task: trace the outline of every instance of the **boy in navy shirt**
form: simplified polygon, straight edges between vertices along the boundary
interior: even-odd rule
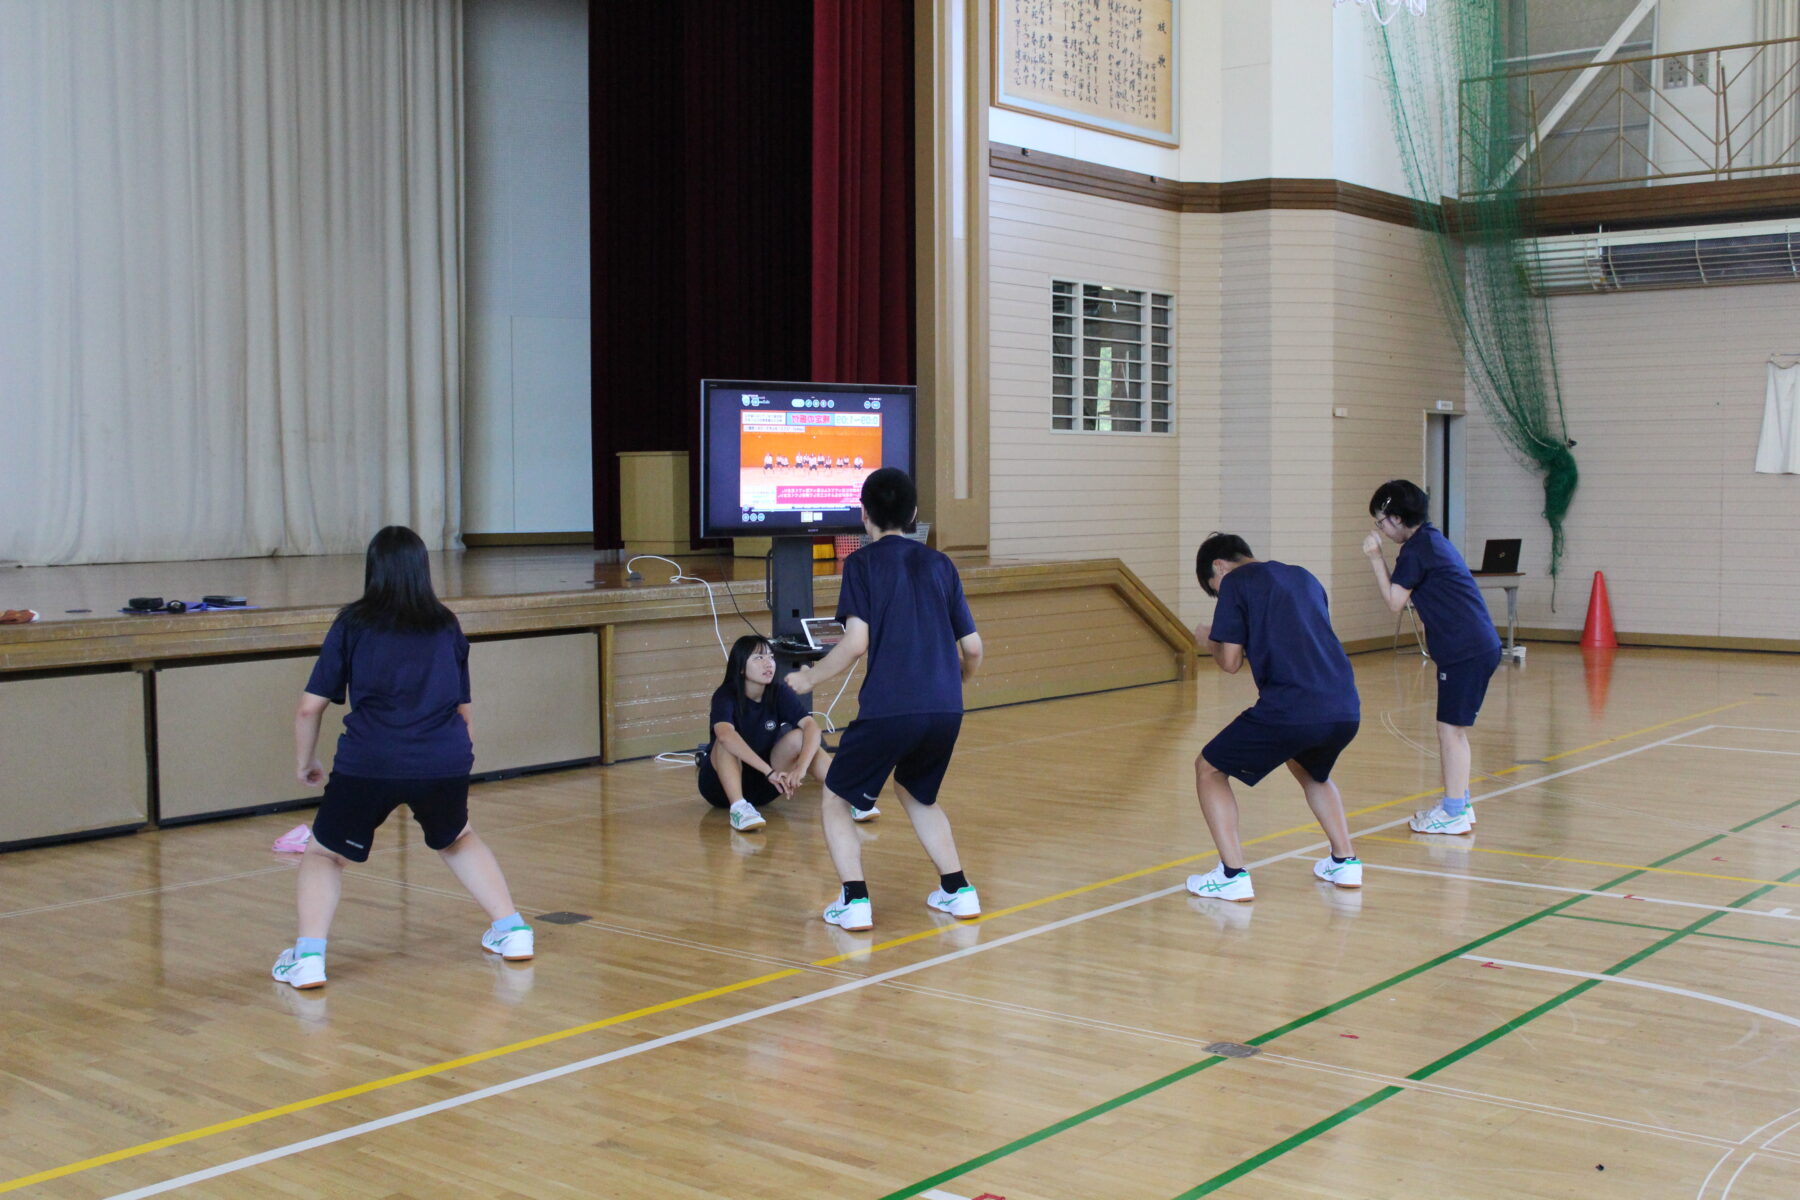
[[[1432,808],[1416,813],[1409,823],[1415,833],[1462,834],[1470,832],[1476,820],[1470,799],[1471,752],[1468,738],[1501,655],[1501,643],[1477,584],[1457,548],[1428,520],[1428,495],[1409,480],[1392,480],[1377,489],[1369,505],[1377,527],[1364,539],[1363,550],[1371,564],[1381,596],[1392,612],[1400,613],[1410,600],[1425,626],[1428,650],[1438,675],[1437,730],[1444,787],[1443,800]],[[1401,545],[1391,576],[1380,545],[1384,536]]]
[[[1249,660],[1260,698],[1206,745],[1195,763],[1199,803],[1222,860],[1210,873],[1188,877],[1187,888],[1196,896],[1241,902],[1253,900],[1254,892],[1238,835],[1238,809],[1230,781],[1234,777],[1252,787],[1283,762],[1301,785],[1308,804],[1330,841],[1331,854],[1315,863],[1314,876],[1342,888],[1360,888],[1363,867],[1354,854],[1340,791],[1328,778],[1336,760],[1358,732],[1361,706],[1348,659],[1331,627],[1326,595],[1316,578],[1301,567],[1255,559],[1247,543],[1237,535],[1214,533],[1199,548],[1195,570],[1204,592],[1218,599],[1212,623],[1195,631],[1221,670],[1234,674]]]
[[[868,670],[859,695],[859,715],[846,730],[827,776],[822,812],[825,840],[843,887],[838,899],[824,909],[823,919],[848,931],[871,928],[872,913],[852,811],[872,809],[890,773],[919,840],[940,872],[940,887],[927,897],[928,908],[965,920],[981,913],[977,893],[962,871],[947,815],[936,805],[937,794],[954,749],[963,711],[962,684],[977,671],[984,653],[955,568],[946,556],[901,535],[914,529],[918,497],[911,477],[894,467],[870,473],[861,490],[862,517],[870,542],[846,559],[836,617],[846,634],[822,661],[788,675],[787,684],[804,695],[839,674],[867,652]]]

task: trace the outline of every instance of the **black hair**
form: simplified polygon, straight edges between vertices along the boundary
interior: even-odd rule
[[[918,505],[916,485],[909,475],[898,468],[884,467],[873,472],[865,479],[861,491],[861,502],[872,523],[882,531],[898,530],[904,533],[913,533],[916,528],[914,520]]]
[[[398,525],[384,527],[371,540],[366,551],[364,592],[361,598],[343,607],[339,614],[353,626],[411,633],[433,633],[456,624],[455,615],[437,599],[431,584],[428,552],[422,540],[412,529]]]
[[[1250,561],[1254,556],[1247,542],[1240,535],[1223,533],[1215,531],[1204,540],[1197,553],[1195,568],[1199,582],[1204,592],[1210,597],[1217,597],[1217,592],[1212,581],[1212,565],[1215,560],[1223,559],[1232,562]]]
[[[730,689],[735,698],[734,723],[740,718],[751,701],[747,694],[747,661],[760,649],[769,649],[769,640],[758,634],[747,634],[737,638],[728,655],[724,679],[721,686]],[[776,686],[772,681],[769,688]],[[765,701],[769,698],[765,691]]]
[[[1369,512],[1372,517],[1391,516],[1409,528],[1417,528],[1427,520],[1429,513],[1428,494],[1408,480],[1396,479],[1382,484],[1375,492],[1370,501]]]

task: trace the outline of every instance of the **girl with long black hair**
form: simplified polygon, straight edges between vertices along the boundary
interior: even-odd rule
[[[821,733],[807,706],[785,683],[776,682],[776,658],[767,640],[755,634],[739,637],[729,653],[723,681],[712,697],[709,722],[711,742],[698,756],[698,791],[715,807],[728,809],[732,828],[741,832],[761,828],[766,822],[756,809],[796,790],[810,773],[822,782],[831,757],[820,748]]]
[[[339,901],[345,863],[367,861],[374,832],[400,804],[407,804],[426,839],[492,920],[481,939],[483,949],[512,961],[533,957],[533,933],[516,910],[497,860],[469,824],[467,798],[473,760],[467,642],[453,613],[438,600],[431,586],[428,552],[416,532],[391,525],[375,535],[366,550],[364,595],[341,609],[325,639],[295,716],[296,774],[303,785],[326,788],[298,872],[299,938],[274,962],[272,978],[300,989],[324,985],[326,940]],[[329,703],[350,704],[328,782],[316,752],[323,712]]]

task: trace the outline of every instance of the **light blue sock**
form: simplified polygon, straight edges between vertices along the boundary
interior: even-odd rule
[[[502,935],[516,928],[527,927],[527,923],[517,911],[493,922],[491,926],[492,932],[497,935]]]
[[[324,956],[326,951],[327,939],[299,937],[296,941],[295,946],[296,956],[304,956],[310,954]]]
[[[1452,797],[1446,794],[1441,803],[1446,814],[1453,818],[1461,816],[1469,807],[1471,802],[1469,793],[1465,792],[1461,797]]]

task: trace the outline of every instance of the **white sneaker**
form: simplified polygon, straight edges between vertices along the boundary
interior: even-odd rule
[[[1339,864],[1329,855],[1315,862],[1313,872],[1317,878],[1340,888],[1354,889],[1362,887],[1362,877],[1363,865],[1358,858],[1352,857]]]
[[[1229,879],[1225,877],[1223,863],[1204,875],[1191,875],[1187,881],[1187,890],[1197,897],[1241,902],[1248,902],[1254,898],[1254,890],[1247,870]]]
[[[763,827],[767,822],[750,802],[741,799],[730,805],[729,818],[733,829],[739,832],[745,832]]]
[[[852,809],[853,820],[859,823],[874,821],[881,816],[879,808],[873,806],[867,810]]]
[[[872,927],[872,906],[868,898],[845,902],[841,889],[838,899],[825,907],[822,916],[825,921],[842,929],[853,931],[867,930]]]
[[[1470,810],[1466,809],[1461,815],[1452,818],[1440,804],[1428,810],[1416,812],[1409,822],[1409,827],[1413,832],[1452,835],[1469,833],[1475,824]]]
[[[309,989],[321,987],[326,983],[324,957],[319,954],[298,955],[294,948],[290,947],[282,952],[272,967],[271,976],[277,981],[285,983],[296,989]]]
[[[1472,800],[1467,803],[1466,812],[1472,827],[1478,824],[1478,819],[1474,803]]]
[[[965,885],[952,895],[941,888],[935,889],[927,898],[928,907],[959,919],[968,919],[978,916],[981,911],[977,893],[975,887]]]
[[[481,943],[484,950],[497,955],[508,961],[522,961],[534,958],[534,932],[529,926],[517,926],[502,933],[497,933],[490,927],[482,936]]]

